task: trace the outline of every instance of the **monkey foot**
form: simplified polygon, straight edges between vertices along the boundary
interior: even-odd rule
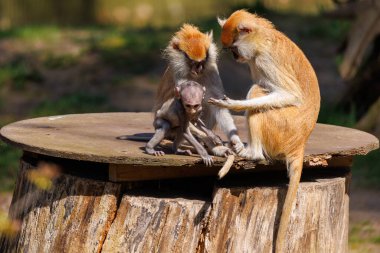
[[[248,148],[244,148],[240,153],[238,153],[239,156],[247,160],[260,161],[266,161],[264,156],[262,155],[255,154],[255,152],[254,152]]]
[[[211,156],[207,155],[208,156],[203,156],[202,159],[206,166],[211,167],[213,164],[213,160]]]
[[[187,155],[191,156],[192,155],[192,151],[188,149],[180,149],[178,148],[176,152],[175,153],[175,154],[182,155]]]
[[[225,157],[229,155],[232,155],[233,153],[233,152],[230,148],[223,146],[216,146],[211,149],[213,150],[211,150],[214,156]]]

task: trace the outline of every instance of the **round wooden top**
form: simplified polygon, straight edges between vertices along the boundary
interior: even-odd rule
[[[161,166],[175,166],[192,165],[199,162],[199,157],[172,155],[157,157],[145,154],[143,150],[145,143],[136,141],[126,140],[125,136],[146,133],[153,133],[153,115],[149,113],[97,113],[93,114],[77,114],[37,118],[16,122],[3,127],[0,132],[2,139],[9,144],[30,152],[56,157],[72,159],[117,164],[125,164]],[[337,126],[318,124],[317,125],[308,142],[305,153],[305,160],[317,160],[321,158],[328,158],[335,155],[344,156],[363,155],[374,149],[378,148],[379,142],[377,138],[367,133],[358,130]],[[242,140],[246,141],[246,131],[245,120],[244,116],[234,116]]]

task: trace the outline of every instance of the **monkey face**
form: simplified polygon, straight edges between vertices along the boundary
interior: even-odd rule
[[[183,103],[183,105],[185,109],[187,115],[192,116],[190,117],[197,115],[200,111],[201,113],[202,108],[201,104],[193,104]]]
[[[267,40],[263,35],[264,33],[258,31],[265,27],[265,29],[271,29],[271,24],[259,19],[254,15],[242,10],[234,12],[227,20],[223,20],[217,19],[222,28],[221,40],[224,48],[230,50],[235,60],[239,62],[246,62],[252,59],[258,52],[262,44],[266,44]]]
[[[190,70],[190,74],[194,77],[196,77],[202,74],[205,68],[206,63],[208,58],[208,54],[206,54],[206,58],[205,59],[200,61],[196,61],[191,59],[185,54],[186,56],[186,60]]]
[[[201,32],[194,26],[185,23],[172,39],[169,45],[165,50],[165,57],[169,58],[169,63],[177,75],[180,75],[185,78],[194,78],[201,76],[210,65],[216,62],[216,56],[217,54],[215,45],[212,42],[212,32],[206,33]]]

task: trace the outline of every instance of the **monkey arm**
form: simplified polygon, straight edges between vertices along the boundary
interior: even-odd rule
[[[165,137],[167,133],[170,129],[170,125],[169,122],[166,121],[161,119],[159,119],[155,121],[156,130],[154,135],[146,145],[145,149],[146,153],[151,154],[149,155],[154,155],[158,156],[166,154],[162,151],[156,151],[155,148]]]
[[[204,163],[208,166],[212,166],[213,162],[212,157],[209,155],[208,154],[206,150],[194,137],[191,133],[189,126],[183,134],[185,139],[195,148],[197,152],[201,157]]]
[[[209,99],[209,103],[222,107],[236,111],[249,110],[266,109],[287,107],[288,106],[297,106],[300,101],[296,96],[288,92],[284,91],[273,91],[267,95],[260,97],[250,99],[246,100],[233,100],[225,96],[224,99],[215,99],[213,98]]]

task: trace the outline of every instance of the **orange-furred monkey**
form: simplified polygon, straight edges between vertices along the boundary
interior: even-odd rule
[[[305,144],[316,123],[320,106],[320,94],[316,75],[311,65],[301,50],[288,38],[282,33],[276,30],[270,21],[243,10],[235,11],[227,20],[219,20],[222,30],[221,39],[224,47],[230,49],[234,57],[239,62],[246,63],[250,66],[251,75],[255,82],[248,94],[246,100],[233,100],[226,97],[222,99],[210,99],[209,102],[215,105],[237,111],[246,110],[249,130],[249,144],[240,155],[248,159],[261,160],[266,158],[286,161],[290,181],[282,212],[275,248],[276,253],[284,252],[284,242],[292,208],[294,204],[302,170]]]
[[[194,26],[185,23],[178,32],[172,38],[164,52],[164,56],[168,61],[168,67],[163,76],[159,85],[153,110],[155,112],[169,99],[174,98],[174,87],[179,85],[183,82],[190,81],[195,81],[206,87],[205,99],[203,103],[203,112],[201,117],[208,129],[213,129],[216,124],[220,126],[231,142],[233,148],[238,154],[244,150],[244,146],[237,134],[237,130],[230,112],[226,109],[208,104],[207,100],[212,97],[217,98],[222,98],[224,94],[224,89],[220,77],[216,61],[217,55],[217,50],[215,45],[212,40],[212,33],[206,34],[201,32]],[[212,147],[213,154],[219,156],[225,156],[229,149],[223,146]]]

